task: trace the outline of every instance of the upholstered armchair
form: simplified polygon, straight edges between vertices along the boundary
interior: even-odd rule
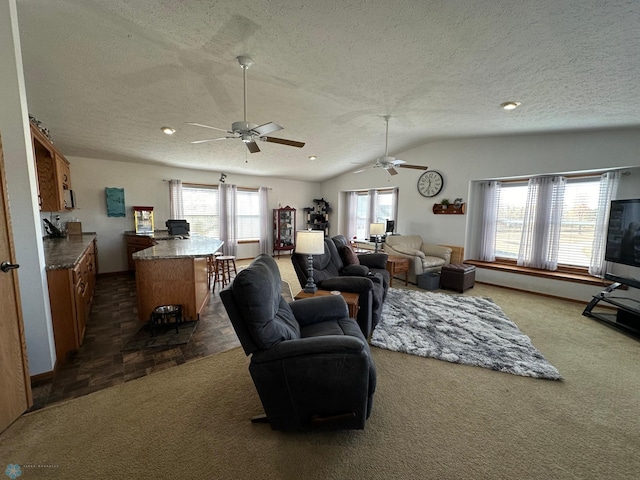
[[[304,299],[288,303],[282,298],[280,273],[276,262],[268,255],[259,256],[246,268],[241,271],[227,288],[220,292],[220,296],[245,353],[251,357],[249,370],[271,427],[277,430],[305,430],[317,427],[333,429],[362,429],[371,412],[376,383],[376,371],[367,342],[355,321],[348,317],[348,309],[343,297],[333,295]]]
[[[413,283],[416,283],[416,276],[428,272],[439,272],[443,266],[450,263],[452,248],[423,242],[422,236],[416,235],[391,235],[386,237],[384,251],[390,255],[401,256],[409,259],[409,267],[408,280]]]
[[[385,269],[387,254],[375,254],[379,265],[383,265],[382,269],[371,270],[367,265],[358,263],[353,259],[345,263],[333,240],[325,237],[323,255],[313,255],[313,279],[319,289],[331,291],[335,290],[359,294],[359,308],[356,320],[364,335],[367,339],[380,320],[385,296],[389,281],[389,274]],[[308,274],[308,256],[293,252],[291,259],[301,287],[306,286]]]

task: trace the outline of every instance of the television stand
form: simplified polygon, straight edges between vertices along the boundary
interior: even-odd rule
[[[615,296],[610,294],[623,285],[629,286],[633,288],[640,288],[640,282],[634,279],[616,276],[615,280],[618,280],[593,297],[584,310],[583,315],[603,322],[630,335],[640,339],[640,301],[632,298]],[[594,312],[593,309],[601,302],[608,305],[614,306],[618,309],[616,313],[611,313],[599,311]],[[607,274],[605,278],[612,279],[613,275]]]

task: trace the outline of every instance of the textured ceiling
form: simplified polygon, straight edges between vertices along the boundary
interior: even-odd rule
[[[234,173],[320,181],[355,169],[352,163],[371,162],[384,153],[384,115],[390,114],[389,149],[390,155],[438,139],[640,126],[640,2],[636,0],[495,0],[491,1],[379,0],[224,0],[144,0],[17,0],[19,22],[29,111],[47,126],[64,155],[169,165]],[[242,70],[235,59],[239,55],[250,55],[255,63],[248,71],[248,121],[258,124],[274,121],[285,128],[272,136],[307,142],[303,149],[259,141],[261,153],[249,154],[239,138],[194,145],[190,141],[216,137],[221,133],[185,124],[195,122],[226,129],[243,117]],[[508,99],[523,102],[519,109],[507,113],[497,106]],[[159,130],[165,124],[178,130],[171,138]]]

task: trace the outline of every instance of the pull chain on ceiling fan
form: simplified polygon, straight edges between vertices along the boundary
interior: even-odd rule
[[[427,170],[428,166],[415,165],[411,165],[402,160],[397,159],[388,155],[388,136],[390,115],[385,115],[384,117],[386,125],[385,134],[385,153],[383,157],[377,158],[375,162],[371,165],[355,171],[352,173],[360,173],[368,169],[383,168],[390,175],[397,175],[398,173],[394,167],[409,168],[423,170]]]
[[[202,140],[192,141],[191,144],[196,144],[229,139],[240,138],[245,144],[251,153],[261,152],[256,142],[258,140],[301,148],[306,143],[290,140],[266,136],[270,133],[283,129],[283,127],[273,122],[269,122],[261,125],[252,124],[247,121],[247,71],[253,63],[252,59],[247,56],[238,56],[237,59],[243,71],[243,109],[244,117],[243,121],[237,121],[232,123],[231,130],[227,130],[198,123],[192,122],[186,122],[190,125],[211,129],[226,132],[228,136]]]

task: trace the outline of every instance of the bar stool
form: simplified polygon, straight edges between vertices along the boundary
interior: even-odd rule
[[[208,256],[207,259],[208,284],[208,289],[211,290],[212,288],[212,282],[215,278],[216,274],[216,263],[215,258],[223,255],[222,252],[216,252],[213,254]],[[215,287],[215,283],[213,286]]]
[[[215,291],[215,284],[219,282],[222,288],[231,282],[231,271],[233,268],[233,276],[237,275],[235,260],[236,256],[229,256],[221,255],[215,257],[214,280],[213,290]]]

